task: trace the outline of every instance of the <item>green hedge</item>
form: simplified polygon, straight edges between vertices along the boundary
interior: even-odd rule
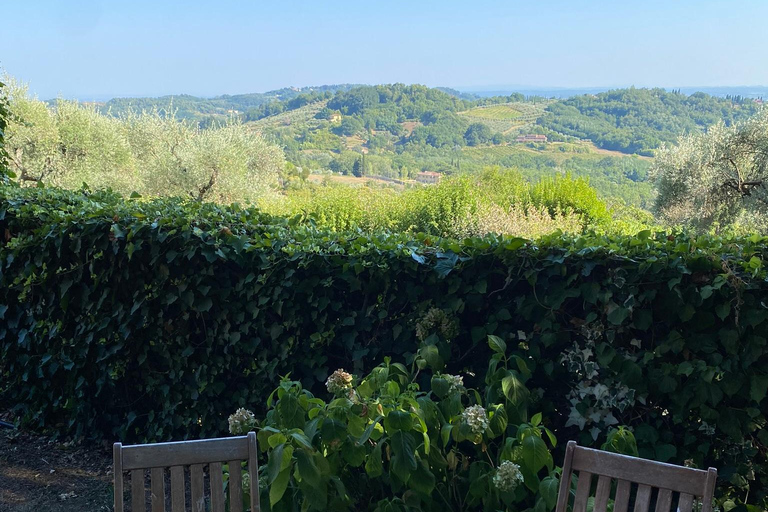
[[[168,200],[123,200],[108,193],[93,194],[0,187],[0,405],[15,410],[23,425],[69,435],[130,441],[209,436],[225,433],[227,417],[236,408],[266,402],[267,394],[286,372],[313,390],[337,367],[360,372],[389,354],[413,358],[425,321],[458,328],[437,343],[456,363],[447,370],[484,376],[490,356],[486,336],[493,333],[514,347],[533,373],[527,385],[531,410],[542,412],[558,439],[594,444],[614,421],[633,427],[641,456],[720,469],[721,494],[764,504],[768,479],[766,415],[768,380],[768,285],[764,265],[768,245],[763,237],[737,240],[646,233],[624,238],[552,236],[534,243],[512,238],[469,239],[459,242],[424,237],[327,234],[293,220],[271,218],[252,210]]]

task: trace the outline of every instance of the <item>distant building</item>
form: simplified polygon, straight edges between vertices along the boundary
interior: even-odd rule
[[[341,122],[342,118],[342,117],[341,113],[337,112],[332,112],[329,117],[329,121],[333,123],[337,122]]]
[[[536,134],[524,134],[526,135],[521,135],[517,137],[516,141],[524,143],[529,142],[542,143],[546,143],[548,140],[546,135]]]
[[[764,102],[762,98],[758,98],[754,100],[755,103],[759,105],[762,105]]]
[[[442,175],[437,172],[426,171],[428,172],[422,172],[418,173],[416,177],[416,181],[421,183],[428,184],[435,184],[439,183]]]

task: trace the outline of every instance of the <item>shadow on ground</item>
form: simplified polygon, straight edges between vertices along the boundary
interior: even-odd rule
[[[96,512],[112,510],[112,463],[110,450],[105,447],[85,447],[52,441],[46,438],[12,430],[0,430],[0,512]]]

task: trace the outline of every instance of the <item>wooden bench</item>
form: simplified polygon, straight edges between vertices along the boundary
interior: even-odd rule
[[[706,471],[647,460],[578,446],[573,440],[567,446],[555,512],[566,512],[571,492],[571,481],[573,473],[578,471],[578,480],[572,508],[572,512],[586,512],[593,485],[593,476],[597,476],[593,512],[606,512],[612,489],[616,479],[613,512],[627,512],[631,500],[634,501],[634,512],[647,512],[651,503],[655,500],[655,512],[668,512],[672,510],[692,512],[694,499],[698,498],[702,500],[701,512],[710,512],[717,474],[713,467]]]
[[[130,471],[131,483],[131,512],[146,512],[145,470],[149,470],[151,481],[150,488],[151,492],[150,503],[152,512],[166,512],[166,468],[170,468],[170,512],[185,512],[185,467],[189,467],[191,506],[192,512],[205,512],[204,473],[207,465],[210,491],[210,512],[225,512],[225,499],[222,463],[228,464],[231,476],[228,483],[231,512],[243,511],[241,470],[242,462],[247,462],[251,485],[250,502],[250,512],[260,512],[256,434],[252,432],[246,436],[216,439],[124,446],[116,442],[113,448],[114,464],[114,512],[124,512],[124,472]]]

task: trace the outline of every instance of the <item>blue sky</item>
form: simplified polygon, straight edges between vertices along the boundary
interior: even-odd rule
[[[84,99],[126,95],[192,94],[205,96],[270,90],[282,87],[343,83],[418,83],[460,87],[509,85],[577,87],[600,86],[667,86],[768,85],[768,40],[765,36],[768,0],[647,0],[640,2],[596,0],[519,0],[458,2],[450,0],[318,1],[187,1],[3,0],[0,28],[0,66],[9,74],[29,84],[32,91],[45,99],[59,95]]]

